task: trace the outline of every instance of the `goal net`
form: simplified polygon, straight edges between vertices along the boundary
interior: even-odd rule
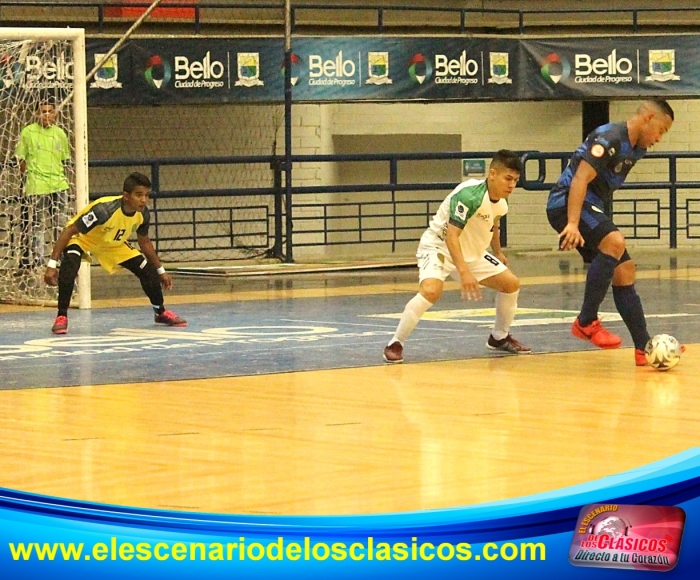
[[[84,31],[80,29],[42,29],[0,28],[0,302],[30,304],[47,304],[56,301],[57,292],[42,281],[45,267],[54,243],[69,218],[87,203],[87,156],[85,50]],[[83,266],[79,275],[75,300],[82,307],[90,307],[89,267]]]

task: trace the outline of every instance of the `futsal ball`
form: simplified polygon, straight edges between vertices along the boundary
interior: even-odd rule
[[[681,346],[676,338],[667,334],[661,334],[653,337],[649,340],[645,348],[645,356],[649,365],[655,369],[662,371],[669,370],[678,364],[681,354]]]

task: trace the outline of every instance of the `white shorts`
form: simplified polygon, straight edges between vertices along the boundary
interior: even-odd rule
[[[442,249],[420,244],[416,255],[419,271],[419,283],[428,278],[439,279],[444,281],[450,276],[459,281],[459,275],[449,254]],[[508,270],[507,266],[488,252],[484,252],[482,257],[466,263],[478,282]]]

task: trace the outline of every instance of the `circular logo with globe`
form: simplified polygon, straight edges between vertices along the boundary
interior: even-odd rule
[[[569,77],[571,70],[571,66],[568,60],[555,53],[549,53],[544,59],[541,65],[541,74],[544,79],[555,85]]]
[[[432,78],[433,70],[431,63],[422,53],[414,54],[409,61],[408,73],[412,81],[417,84],[422,84]]]
[[[303,63],[301,58],[295,53],[290,53],[290,60],[291,66],[290,75],[291,85],[296,86],[302,74],[302,67]],[[284,78],[286,71],[285,65],[283,61],[280,71],[282,77]]]
[[[614,538],[618,538],[627,535],[628,526],[621,518],[614,516],[609,516],[596,523],[593,528],[593,533],[597,535],[605,534]]]
[[[144,73],[145,78],[149,85],[156,89],[164,88],[171,81],[172,71],[170,64],[162,59],[159,55],[153,55],[148,59]]]
[[[0,89],[9,89],[15,86],[19,86],[22,75],[22,67],[19,62],[15,61],[10,57],[6,55],[2,55],[0,58]]]

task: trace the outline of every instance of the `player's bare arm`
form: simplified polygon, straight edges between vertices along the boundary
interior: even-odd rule
[[[507,257],[506,257],[500,244],[500,228],[497,220],[495,220],[493,228],[493,233],[491,242],[491,246],[494,256],[504,264],[507,265],[508,263]]]
[[[147,260],[158,269],[162,269],[162,264],[149,237],[147,236],[137,236],[137,240],[140,248]],[[172,280],[169,274],[163,270],[159,275],[161,284],[166,290],[172,289]]]
[[[480,287],[478,282],[471,272],[466,262],[463,257],[459,240],[462,230],[450,223],[448,226],[445,242],[453,262],[460,276],[461,284],[461,295],[463,299],[472,300],[478,300],[482,298]]]
[[[75,224],[72,224],[65,227],[58,238],[51,253],[49,264],[54,264],[60,257],[74,235],[78,234],[79,230]],[[44,276],[45,283],[50,286],[57,286],[58,282],[58,273],[57,268],[50,265],[47,266]]]
[[[597,175],[595,168],[586,161],[582,159],[573,177],[570,188],[568,198],[568,223],[562,231],[559,236],[561,240],[561,248],[565,250],[575,249],[576,247],[583,246],[585,242],[579,230],[579,223],[588,185]]]

